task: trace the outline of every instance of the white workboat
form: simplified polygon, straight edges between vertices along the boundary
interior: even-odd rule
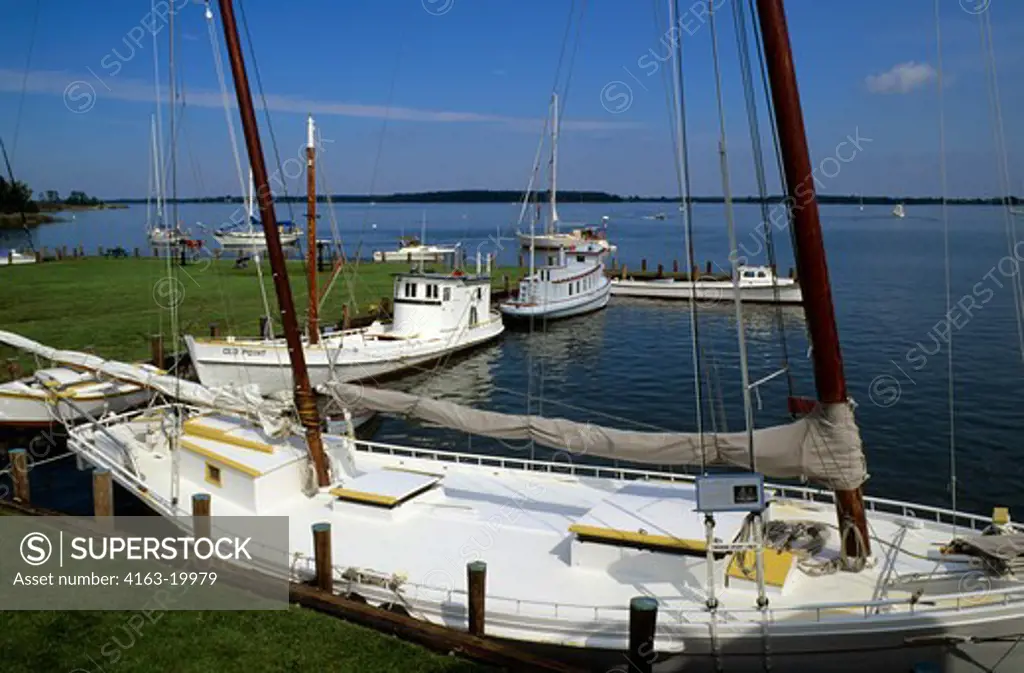
[[[389,251],[374,251],[373,256],[374,262],[386,262],[441,263],[449,260],[453,260],[459,249],[458,245],[449,246],[420,243],[420,239],[413,237],[406,237],[401,239],[401,245],[397,250]]]
[[[16,250],[4,250],[0,252],[0,266],[32,264],[36,262],[36,254],[29,252],[20,252]]]
[[[596,245],[578,246],[572,254],[561,248],[555,255],[548,250],[542,255],[543,261],[533,272],[520,281],[517,296],[498,305],[503,316],[512,319],[542,318],[551,320],[571,317],[588,313],[604,308],[609,301],[611,284],[604,272],[603,249]]]
[[[108,413],[120,413],[147,403],[152,395],[151,391],[134,384],[116,380],[100,379],[93,374],[64,367],[37,370],[32,376],[0,384],[0,427],[24,428],[43,427],[56,423],[75,423],[91,417],[96,418]],[[148,365],[140,365],[144,369],[155,372],[160,370]]]
[[[902,219],[906,217],[906,212],[904,204],[900,203],[893,208],[892,215],[899,219]]]
[[[799,283],[795,279],[777,277],[772,268],[767,266],[739,266],[738,271],[739,275],[738,290],[731,279],[709,279],[692,281],[669,278],[639,280],[628,277],[611,279],[611,292],[613,296],[655,299],[690,300],[707,303],[730,302],[738,291],[741,302],[754,303],[799,304],[803,301]]]
[[[314,346],[304,339],[305,358],[312,384],[318,385],[332,379],[340,381],[369,380],[421,366],[450,354],[482,344],[499,336],[504,330],[500,314],[490,310],[491,278],[487,275],[448,274],[409,272],[394,275],[394,314],[391,323],[376,321],[370,327],[324,334]],[[255,384],[264,395],[292,389],[287,346],[283,338],[273,339],[231,337],[223,338],[185,337],[199,380],[208,387]]]

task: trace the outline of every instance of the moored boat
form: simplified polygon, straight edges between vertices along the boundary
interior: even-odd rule
[[[802,302],[802,292],[797,280],[790,278],[779,278],[770,266],[739,266],[739,278],[735,286],[732,279],[709,276],[692,281],[670,277],[649,279],[635,279],[629,276],[611,279],[611,292],[613,296],[679,300],[693,300],[706,303],[730,302],[737,294],[740,301],[749,303],[798,304]]]

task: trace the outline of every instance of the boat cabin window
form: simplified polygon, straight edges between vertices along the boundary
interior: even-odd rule
[[[426,298],[431,299],[437,299],[439,295],[438,291],[439,289],[436,284],[426,284]]]
[[[569,296],[572,296],[573,294],[573,285],[574,284],[570,283],[568,285],[568,292]]]
[[[451,298],[451,288],[447,287],[446,287],[444,288],[443,289],[443,301],[449,301]]]
[[[221,472],[220,468],[209,463],[205,463],[205,481],[218,487],[222,486]]]
[[[482,290],[481,288],[477,288],[476,293],[476,299],[479,300],[482,298]]]
[[[585,257],[582,255],[577,255],[577,262],[583,262],[585,261]]]
[[[752,271],[746,271],[743,273],[743,277],[748,278],[754,278],[756,274]]]
[[[555,258],[550,256],[548,258],[548,265],[550,266],[554,266],[555,262]]]
[[[761,271],[757,273],[757,277],[760,278],[765,278],[766,276],[765,272]]]
[[[406,283],[404,290],[404,296],[408,298],[415,298],[417,295],[417,283]]]
[[[476,325],[478,321],[478,313],[476,307],[471,307],[469,315],[469,326],[472,327]]]

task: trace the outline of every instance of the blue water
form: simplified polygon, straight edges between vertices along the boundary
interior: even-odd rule
[[[866,488],[869,494],[950,505],[950,424],[947,370],[948,331],[952,337],[959,506],[986,513],[994,505],[1007,505],[1024,515],[1024,461],[1016,460],[1023,423],[1017,408],[1024,396],[1024,368],[1019,347],[1013,288],[1017,270],[1008,253],[1002,210],[988,207],[950,207],[951,302],[958,304],[947,321],[941,212],[938,207],[911,207],[905,220],[894,219],[884,207],[822,207],[823,226],[850,395],[855,399],[871,476]],[[429,373],[412,376],[392,385],[500,411],[532,411],[608,425],[644,429],[693,430],[695,415],[689,309],[685,304],[614,300],[604,312],[547,326],[547,333],[509,332],[501,341]],[[365,257],[374,249],[392,248],[400,234],[418,234],[425,214],[429,242],[463,243],[472,259],[476,250],[497,254],[500,263],[515,263],[514,224],[519,213],[517,204],[374,205],[356,204],[333,209],[346,252]],[[565,204],[559,207],[564,221],[595,223],[609,215],[609,236],[618,247],[617,262],[637,269],[645,258],[650,268],[684,259],[681,221],[670,204]],[[707,373],[721,393],[704,400],[725,409],[718,426],[742,430],[742,403],[735,319],[731,305],[700,308],[699,323]],[[145,207],[78,213],[74,220],[38,228],[36,246],[145,247]],[[530,449],[388,419],[380,426],[376,439],[469,451],[529,455]],[[751,379],[764,377],[781,367],[781,342],[774,308],[745,309]],[[703,205],[694,209],[697,258],[725,264],[728,250],[722,205]],[[813,395],[813,382],[801,310],[788,309],[782,314],[796,393]],[[758,426],[786,422],[786,380],[781,376],[761,388],[756,414]],[[736,206],[737,238],[755,262],[764,258],[753,228],[760,218],[757,206]],[[211,230],[230,218],[237,205],[182,205],[178,213],[187,226],[199,220]],[[779,268],[787,272],[793,259],[787,231],[777,232]],[[278,206],[279,217],[302,221],[304,205]],[[332,230],[332,219],[322,205],[321,232]],[[665,221],[642,219],[658,211],[670,215]]]

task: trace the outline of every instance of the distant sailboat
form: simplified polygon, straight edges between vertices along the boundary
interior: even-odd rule
[[[864,201],[863,196],[860,197],[859,205],[859,209],[862,213],[864,210]]]
[[[899,203],[893,208],[892,214],[896,217],[902,219],[906,217],[905,207],[903,203]]]

